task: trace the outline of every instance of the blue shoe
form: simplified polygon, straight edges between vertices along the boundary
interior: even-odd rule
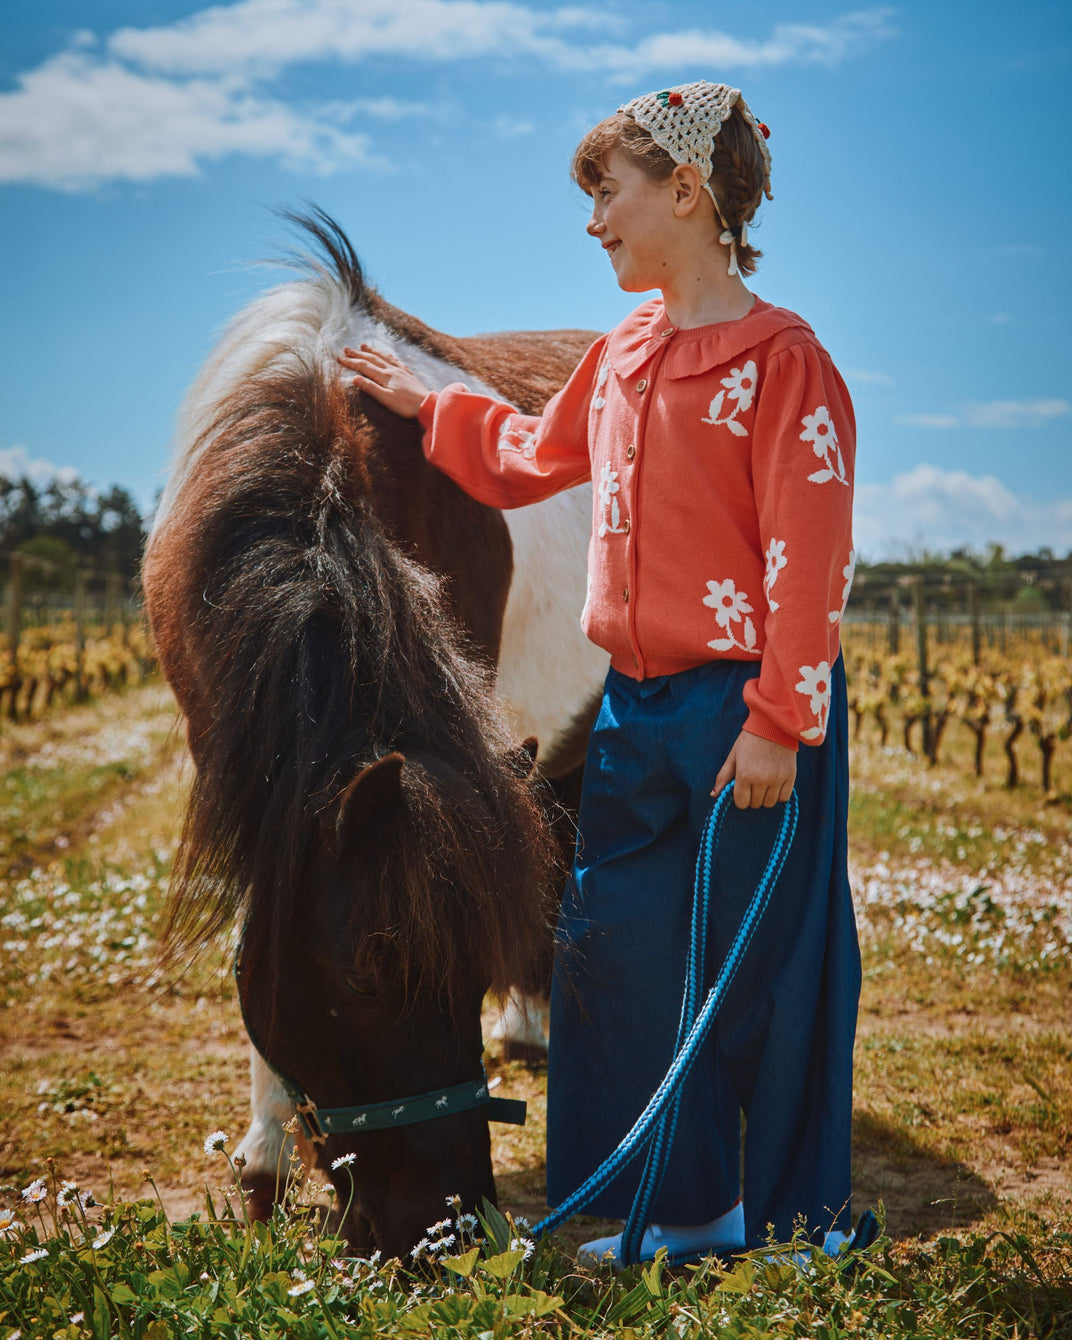
[[[651,1225],[643,1234],[639,1261],[651,1261],[662,1247],[666,1249],[669,1264],[678,1264],[699,1260],[708,1255],[731,1255],[742,1250],[745,1238],[743,1207],[739,1201],[732,1209],[706,1225]],[[588,1265],[606,1264],[620,1269],[621,1233],[584,1243],[578,1250],[578,1259]]]

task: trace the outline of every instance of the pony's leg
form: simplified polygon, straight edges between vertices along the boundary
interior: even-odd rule
[[[532,1063],[545,1059],[547,1051],[547,1040],[545,1028],[548,1000],[546,996],[527,995],[517,988],[512,988],[502,1005],[495,1023],[491,1030],[491,1038],[502,1043],[503,1060],[520,1060]]]
[[[251,1123],[236,1151],[236,1156],[246,1159],[240,1178],[248,1197],[247,1208],[251,1218],[266,1221],[270,1218],[274,1204],[281,1198],[287,1179],[293,1140],[282,1128],[294,1115],[294,1106],[280,1082],[252,1044],[250,1049],[251,1103]]]

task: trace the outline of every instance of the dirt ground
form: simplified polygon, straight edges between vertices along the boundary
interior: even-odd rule
[[[3,726],[0,743],[4,931],[0,955],[0,1205],[53,1161],[58,1173],[101,1195],[152,1195],[148,1173],[173,1219],[200,1208],[206,1189],[227,1182],[222,1160],[201,1150],[206,1134],[223,1128],[235,1148],[247,1121],[248,1052],[223,954],[183,979],[160,978],[153,955],[152,928],[179,828],[186,777],[170,699],[159,684],[24,727]],[[1072,1200],[1072,1042],[1068,1012],[1069,965],[992,967],[925,955],[896,941],[894,931],[870,924],[863,916],[865,980],[857,1042],[854,1172],[856,1209],[882,1202],[894,1237],[922,1236],[995,1221],[1010,1207],[1038,1209]],[[494,1043],[487,1056],[489,1076],[502,1076],[501,1095],[529,1100],[527,1127],[492,1127],[501,1204],[533,1221],[543,1214],[545,1067],[505,1061]],[[888,781],[897,803],[933,820],[936,802],[926,774],[914,796],[911,765],[890,777],[888,760],[857,751],[866,786]],[[928,853],[870,828],[857,818],[858,869],[869,871]],[[1009,817],[1010,832],[1032,831],[1039,814],[1048,826],[1042,847],[1067,838],[1068,810],[1035,811]],[[595,1220],[571,1224],[566,1238],[577,1242],[599,1230]],[[97,907],[72,930],[60,908]],[[964,796],[957,791],[958,824],[971,819]],[[65,934],[73,949],[50,944]]]

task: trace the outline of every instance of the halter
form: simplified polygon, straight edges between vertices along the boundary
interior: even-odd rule
[[[527,1101],[497,1098],[490,1095],[488,1080],[481,1061],[481,1078],[405,1098],[354,1106],[328,1108],[317,1105],[299,1085],[270,1062],[258,1044],[248,1019],[239,988],[238,997],[242,1020],[251,1042],[284,1088],[293,1103],[304,1136],[317,1147],[324,1144],[329,1136],[391,1129],[419,1123],[481,1107],[487,1107],[487,1120],[524,1126],[527,1112]],[[240,976],[241,942],[234,960],[234,973],[237,983]]]

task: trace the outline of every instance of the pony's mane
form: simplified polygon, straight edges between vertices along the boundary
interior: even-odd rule
[[[395,749],[407,755],[399,823],[371,842],[365,870],[391,869],[391,877],[364,881],[380,890],[355,914],[366,926],[391,927],[392,971],[446,992],[460,970],[471,977],[475,962],[500,986],[517,977],[545,928],[551,852],[539,807],[510,759],[511,743],[485,670],[446,615],[437,579],[393,545],[376,515],[367,471],[373,435],[344,387],[294,359],[288,368],[266,370],[230,395],[197,443],[198,470],[187,480],[166,525],[183,527],[190,563],[189,588],[200,595],[191,632],[202,663],[213,668],[211,725],[191,741],[198,765],[172,884],[165,944],[188,950],[244,918],[246,938],[270,984],[280,980],[307,861],[342,788],[367,764]],[[357,259],[339,252],[337,263],[350,266],[354,301],[364,293]]]

